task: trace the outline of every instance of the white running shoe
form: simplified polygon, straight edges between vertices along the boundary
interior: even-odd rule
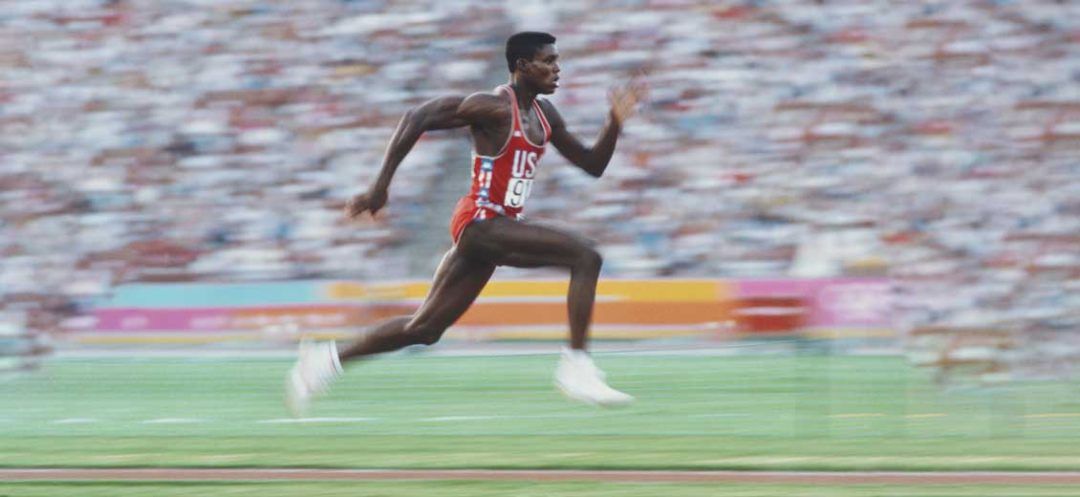
[[[625,405],[634,401],[634,397],[610,387],[605,381],[606,376],[593,362],[587,353],[583,351],[564,348],[555,375],[555,385],[564,395],[573,400],[604,407]]]
[[[300,341],[297,361],[286,376],[285,387],[285,404],[294,417],[302,417],[307,411],[313,398],[328,391],[331,384],[342,374],[342,370],[335,341],[319,343],[304,339]]]

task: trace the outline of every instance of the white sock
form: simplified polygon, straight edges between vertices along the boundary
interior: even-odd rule
[[[573,360],[580,361],[585,361],[590,360],[590,356],[585,350],[579,349],[573,349],[569,347],[563,347],[562,352],[564,356]]]

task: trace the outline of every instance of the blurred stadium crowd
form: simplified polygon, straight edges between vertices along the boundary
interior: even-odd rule
[[[7,3],[0,17],[0,291],[8,314],[26,315],[30,327],[52,328],[88,299],[121,282],[426,276],[449,240],[445,229],[452,202],[468,188],[468,143],[463,131],[430,133],[397,173],[387,214],[367,224],[345,224],[340,205],[375,177],[389,136],[404,110],[434,96],[483,90],[505,82],[502,42],[521,28],[548,30],[559,38],[564,84],[554,99],[572,130],[589,143],[606,115],[608,88],[644,68],[652,100],[626,129],[608,174],[597,182],[550,153],[527,208],[530,218],[578,228],[601,243],[607,276],[687,276],[698,277],[890,275],[898,280],[897,303],[905,326],[1006,324],[1074,330],[1078,321],[1080,269],[1080,84],[1080,10],[1074,2],[968,0],[963,2],[615,0],[566,1],[123,1],[46,0]]]

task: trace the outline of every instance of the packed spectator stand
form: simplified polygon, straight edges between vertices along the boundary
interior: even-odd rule
[[[608,277],[710,277],[892,275],[900,326],[1007,326],[1039,333],[1074,332],[1080,317],[1080,83],[1080,5],[1054,1],[884,2],[880,1],[730,2],[661,0],[572,2],[126,1],[61,1],[12,2],[0,15],[0,311],[40,329],[55,329],[115,284],[134,281],[255,280],[299,278],[426,278],[450,240],[445,228],[452,201],[468,187],[468,140],[463,131],[429,133],[400,168],[386,214],[366,223],[349,224],[339,215],[343,201],[372,181],[397,120],[410,107],[435,96],[484,90],[506,81],[501,43],[515,30],[540,28],[557,35],[564,85],[553,98],[572,130],[590,143],[605,117],[607,88],[644,71],[652,99],[626,128],[607,175],[596,181],[549,153],[527,208],[529,218],[579,229],[600,242]]]

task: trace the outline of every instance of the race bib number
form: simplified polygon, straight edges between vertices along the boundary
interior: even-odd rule
[[[531,192],[532,179],[512,178],[508,184],[504,204],[509,207],[515,208],[519,208],[523,207]]]

